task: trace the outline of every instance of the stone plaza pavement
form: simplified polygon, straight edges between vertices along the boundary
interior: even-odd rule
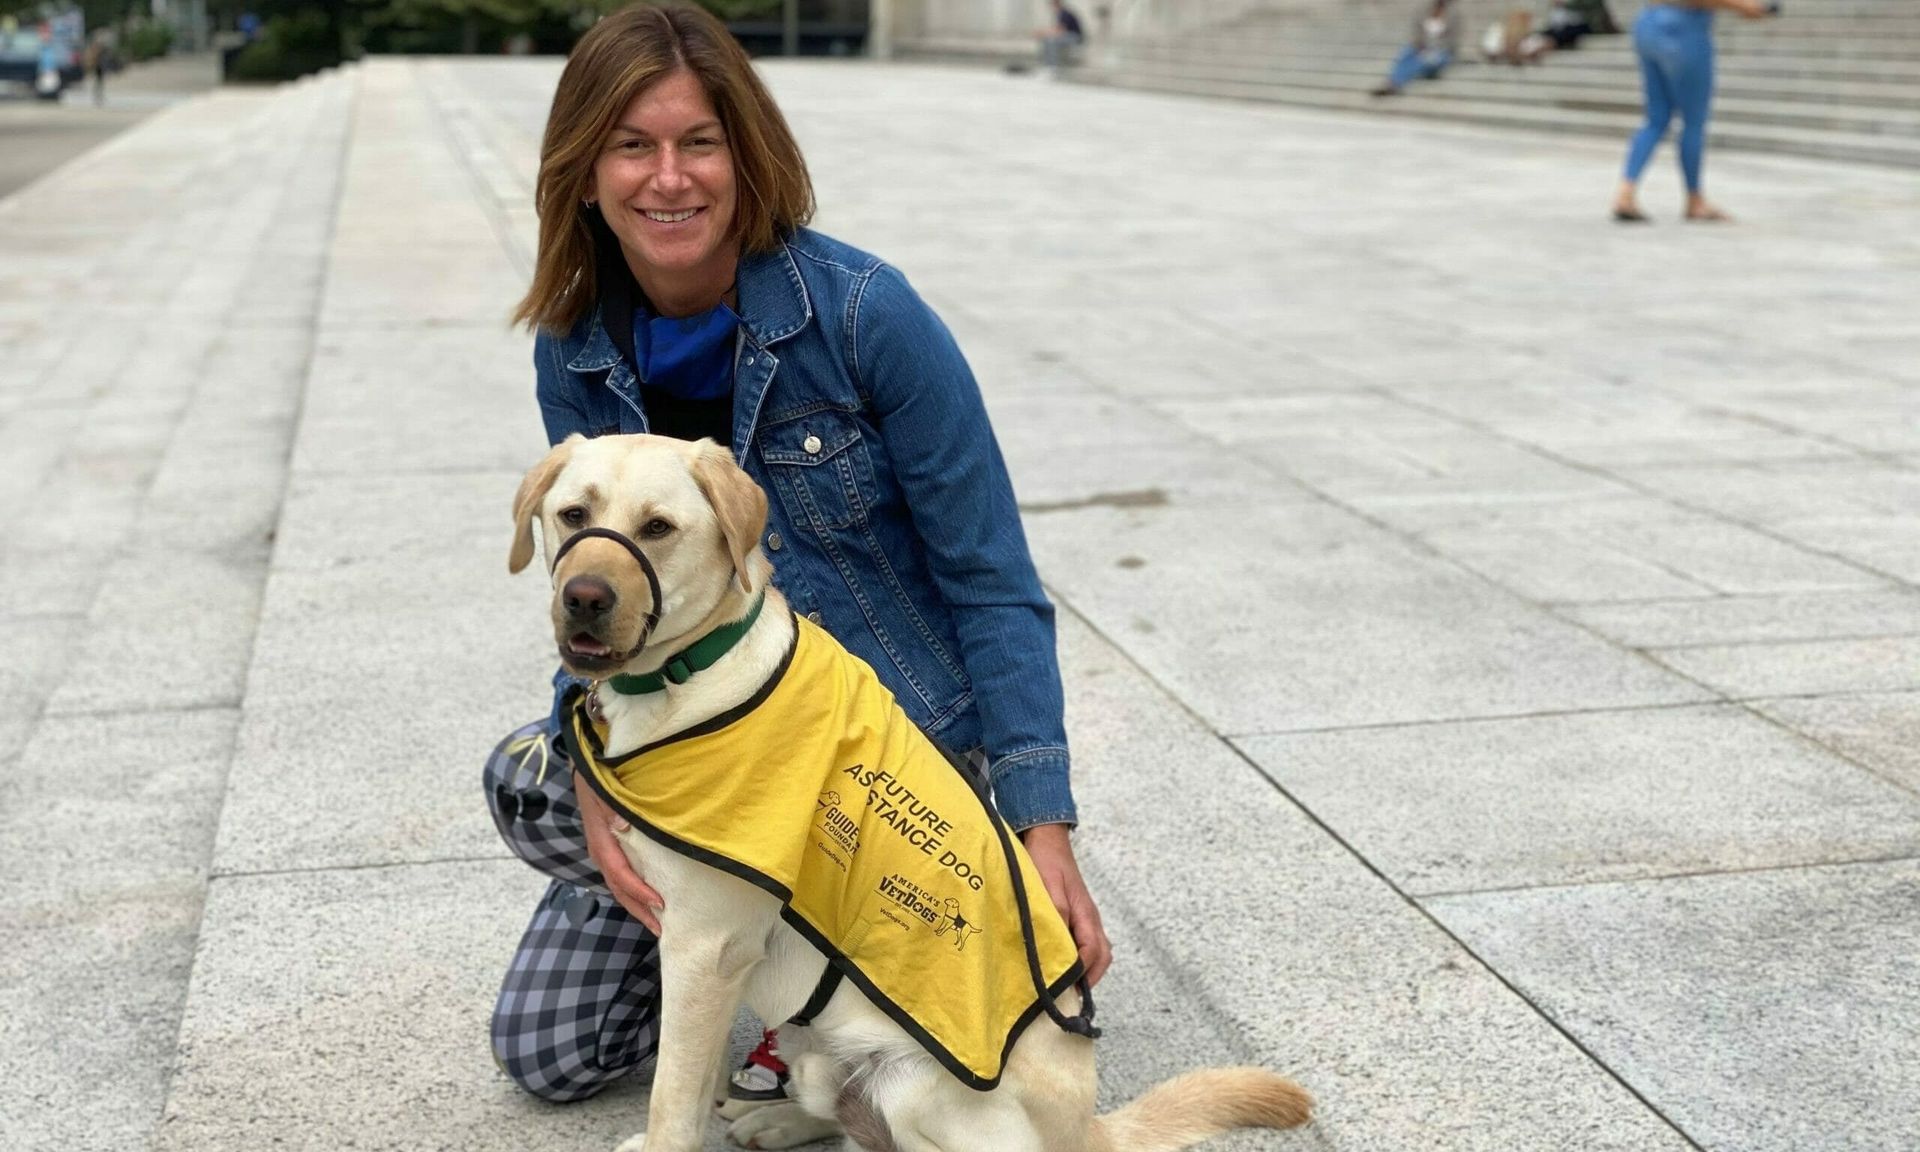
[[[1220,1149],[1909,1152],[1920,1140],[1920,188],[1909,173],[1715,154],[1710,181],[1741,225],[1681,227],[1669,154],[1651,180],[1658,225],[1622,230],[1602,219],[1619,146],[1129,94],[931,67],[772,63],[765,68],[812,161],[826,230],[898,263],[952,325],[982,381],[1059,617],[1087,870],[1119,952],[1101,996],[1105,1101],[1200,1062],[1259,1061],[1296,1074],[1323,1102],[1313,1129],[1220,1140]],[[509,496],[542,447],[525,337],[504,324],[529,272],[535,151],[558,61],[382,60],[276,90],[227,90],[177,105],[0,204],[0,1070],[0,1149],[21,1150],[605,1149],[640,1126],[643,1083],[564,1108],[520,1096],[489,1059],[485,1017],[540,880],[497,842],[478,791],[481,758],[502,732],[542,711],[550,658],[539,578],[505,575]]]

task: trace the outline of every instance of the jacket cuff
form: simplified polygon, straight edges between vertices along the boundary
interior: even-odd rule
[[[1033,749],[1001,758],[990,765],[988,773],[996,806],[1013,831],[1018,832],[1043,824],[1077,824],[1077,813],[1071,792],[1068,754],[1065,748],[1046,747]]]
[[[593,681],[573,676],[562,667],[556,669],[552,679],[554,691],[548,722],[549,735],[558,734],[566,730],[566,719],[563,713],[563,706],[568,692],[575,687],[585,689],[591,687]]]

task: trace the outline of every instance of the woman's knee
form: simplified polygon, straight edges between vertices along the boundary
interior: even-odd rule
[[[518,1088],[539,1099],[552,1103],[568,1103],[586,1099],[598,1094],[632,1069],[606,1070],[587,1062],[555,1062],[549,1053],[521,1050],[513,1037],[503,1037],[496,1031],[493,1040],[493,1056],[503,1072]]]
[[[570,883],[554,882],[538,902],[502,982],[489,1025],[492,1053],[503,1072],[521,1089],[543,1100],[563,1102],[588,1098],[650,1058],[657,1044],[659,1011],[658,941],[611,900]]]
[[[610,1010],[600,1015],[578,1012],[560,1012],[531,1019],[523,1003],[504,990],[495,1008],[490,1030],[493,1057],[503,1072],[520,1089],[540,1099],[560,1104],[589,1098],[636,1069],[655,1053],[657,1006],[649,1005],[639,1012]],[[634,1018],[644,1018],[637,1027]]]

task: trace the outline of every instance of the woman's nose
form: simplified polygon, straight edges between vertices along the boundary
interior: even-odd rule
[[[688,180],[682,159],[674,149],[663,149],[660,153],[657,167],[654,176],[655,182],[665,190],[672,190],[685,186]]]

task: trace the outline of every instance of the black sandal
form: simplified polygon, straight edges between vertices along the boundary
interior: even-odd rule
[[[1612,213],[1613,220],[1620,223],[1651,223],[1651,218],[1638,210],[1627,210],[1615,208]]]

